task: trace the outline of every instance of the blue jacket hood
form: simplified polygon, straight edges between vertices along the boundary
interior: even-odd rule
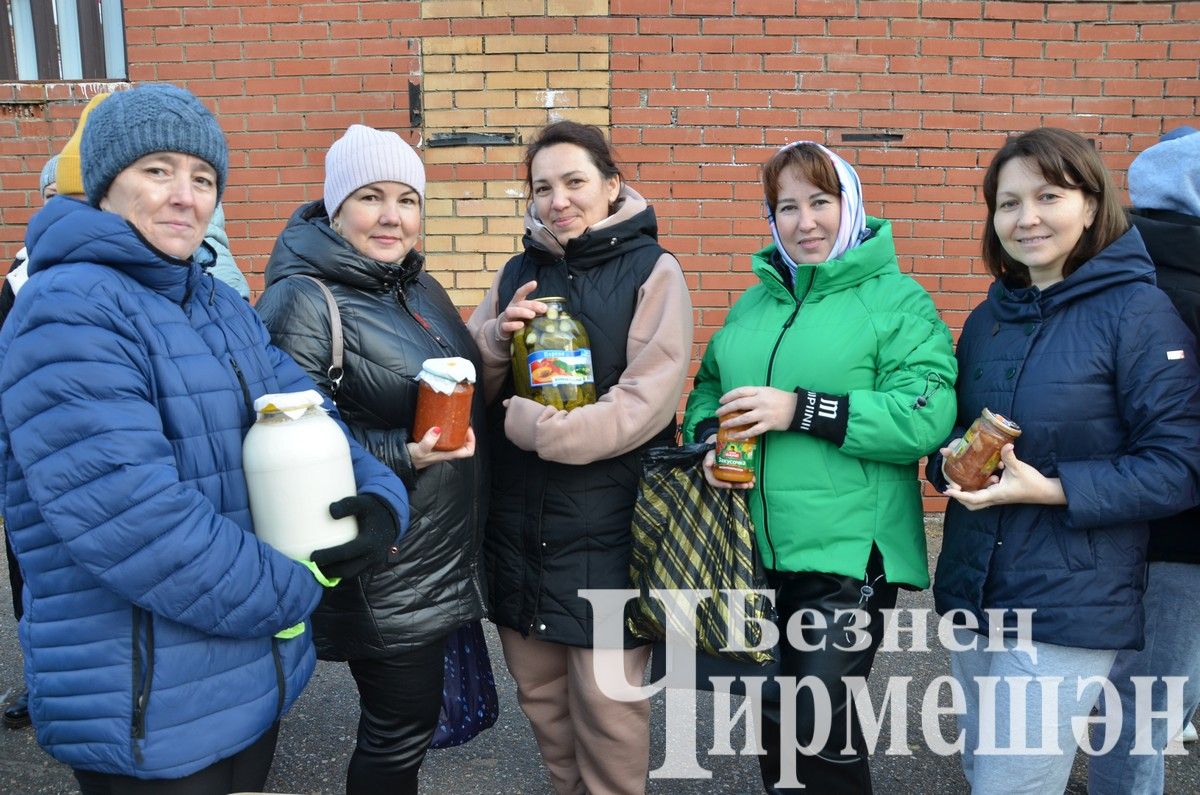
[[[26,235],[30,275],[59,266],[77,263],[99,264],[118,270],[174,302],[182,303],[201,275],[201,269],[194,261],[177,259],[156,250],[123,218],[117,214],[97,209],[83,202],[63,196],[55,196],[31,219]]]

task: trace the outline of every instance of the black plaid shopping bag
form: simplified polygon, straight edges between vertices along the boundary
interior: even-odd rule
[[[727,589],[748,590],[767,587],[755,545],[754,530],[742,490],[712,488],[704,479],[702,461],[710,445],[694,444],[650,449],[643,455],[643,469],[632,525],[631,581],[640,593],[627,610],[627,626],[634,635],[651,640],[664,639],[668,612],[662,601],[649,595],[652,590],[701,590],[711,595],[696,610],[696,627],[674,627],[687,635],[696,634],[698,652],[740,662],[763,664],[775,661],[776,650],[750,651],[725,651],[732,606],[722,591]],[[776,620],[773,604],[756,592],[743,600],[733,599],[732,611],[744,611],[744,619],[734,624],[746,627],[742,645],[751,648],[760,642],[761,628],[753,619]]]

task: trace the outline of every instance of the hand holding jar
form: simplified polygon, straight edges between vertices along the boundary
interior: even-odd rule
[[[419,388],[413,431],[414,442],[407,444],[415,468],[420,469],[439,461],[468,457],[474,453],[474,433],[470,426],[472,401],[476,374],[473,364],[469,360],[459,357],[426,359],[417,378]]]
[[[955,499],[971,511],[1002,504],[1037,504],[1066,505],[1066,498],[1058,478],[1046,478],[1034,467],[1017,458],[1013,442],[1021,433],[1020,426],[1008,419],[985,408],[964,436],[940,451],[944,457],[942,471],[949,484],[945,494]],[[999,476],[993,473],[1003,470]]]
[[[542,297],[537,303],[546,307],[545,312],[528,320],[512,338],[512,365],[516,395],[533,400],[544,405],[567,411],[597,402],[589,338],[583,324],[570,315],[564,297]]]
[[[537,281],[529,281],[519,287],[515,292],[507,307],[503,310],[497,319],[497,336],[502,340],[510,340],[515,333],[523,330],[527,322],[531,321],[535,318],[546,313],[548,307],[542,301],[528,298],[537,287]]]
[[[715,448],[705,459],[706,478],[713,486],[749,489],[753,487],[755,467],[754,462],[755,446],[759,436],[768,431],[787,429],[796,411],[797,393],[766,386],[748,386],[731,389],[721,397],[716,416],[721,422],[715,440]]]
[[[962,438],[954,441],[945,450],[942,472],[946,479],[964,491],[977,491],[988,485],[1001,462],[1001,450],[1007,444],[1013,443],[1021,433],[1020,426],[1000,414],[993,413],[985,406],[980,417],[975,420]]]
[[[1038,469],[1016,458],[1013,444],[1005,444],[1000,451],[1000,476],[990,476],[988,485],[977,491],[964,491],[955,483],[951,481],[944,494],[954,499],[971,511],[1007,504],[1067,505],[1067,498],[1059,478],[1047,478]]]
[[[737,488],[752,488],[755,477],[754,457],[758,436],[752,436],[744,439],[735,438],[745,427],[721,425],[716,435],[714,450],[709,452],[705,459],[705,467],[711,471],[711,477],[718,481],[715,485]],[[725,420],[735,420],[744,415],[746,411],[738,411],[724,416]]]

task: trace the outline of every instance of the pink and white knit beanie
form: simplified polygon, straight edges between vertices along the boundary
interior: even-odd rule
[[[410,145],[395,132],[378,130],[364,125],[354,124],[349,127],[345,134],[331,145],[325,159],[324,204],[330,220],[334,217],[341,205],[350,194],[365,185],[383,181],[400,182],[413,188],[424,202],[425,182],[425,170],[420,158]]]

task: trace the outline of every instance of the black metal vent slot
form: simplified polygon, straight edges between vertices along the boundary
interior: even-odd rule
[[[426,147],[483,146],[505,146],[520,145],[522,139],[518,133],[449,132],[451,133],[437,133],[430,136],[426,143]]]
[[[873,132],[867,132],[863,133],[842,133],[842,141],[846,143],[855,142],[899,142],[903,140],[903,134],[899,133]]]
[[[423,108],[421,86],[418,82],[410,81],[408,88],[408,94],[410,117],[410,126],[414,128],[419,128],[423,120]]]

